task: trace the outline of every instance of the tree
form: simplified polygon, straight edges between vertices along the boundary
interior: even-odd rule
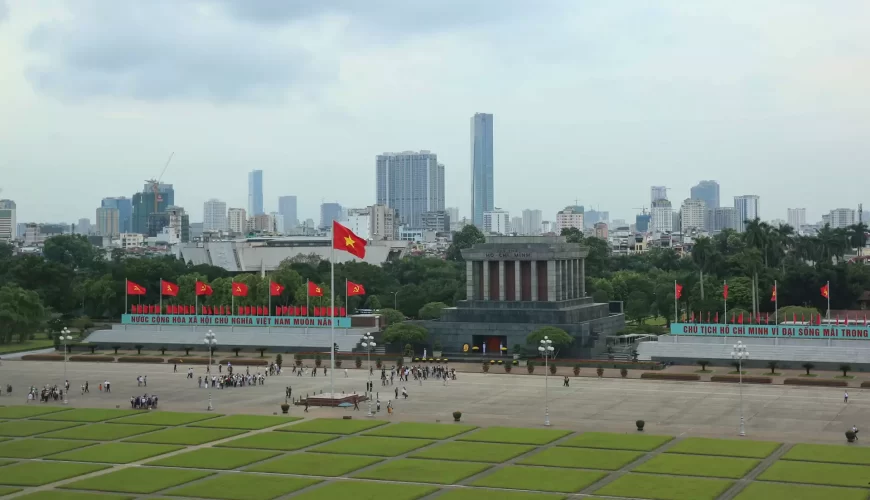
[[[771,361],[767,363],[767,367],[771,370],[769,374],[773,375],[777,372],[775,371],[778,366],[778,362],[776,361]]]
[[[429,302],[420,309],[418,314],[420,319],[429,320],[439,319],[441,316],[441,311],[448,306],[442,302]]]
[[[471,248],[473,245],[485,242],[485,235],[475,226],[470,224],[465,226],[459,231],[453,234],[452,243],[448,249],[446,255],[448,260],[460,262],[464,261],[461,254],[461,250]]]
[[[391,308],[379,309],[378,313],[383,316],[386,321],[387,325],[389,326],[403,322],[405,320],[405,316],[401,312]]]
[[[396,323],[388,326],[383,335],[383,342],[390,344],[420,344],[426,341],[429,332],[423,327],[408,323]]]
[[[22,342],[42,325],[45,317],[45,311],[39,296],[35,292],[23,289],[14,285],[8,285],[0,288],[0,342],[10,344],[14,336],[18,335],[18,341]]]
[[[626,315],[640,325],[650,314],[650,305],[647,295],[641,291],[638,290],[633,292],[629,295],[626,307]]]
[[[843,375],[844,378],[848,376],[848,372],[852,370],[852,367],[848,364],[842,364],[839,366],[839,370],[842,371]]]
[[[535,351],[545,336],[551,341],[554,348],[554,358],[561,349],[569,347],[575,339],[566,332],[560,328],[549,326],[544,326],[536,330],[527,336],[526,343],[531,346]]]
[[[809,376],[810,374],[810,370],[814,368],[815,367],[813,363],[812,363],[806,362],[808,363],[804,363],[801,365],[806,371],[806,375]]]
[[[706,368],[709,363],[709,361],[707,360],[699,360],[695,362],[697,363],[700,367],[701,365],[701,371],[702,371],[706,372]]]

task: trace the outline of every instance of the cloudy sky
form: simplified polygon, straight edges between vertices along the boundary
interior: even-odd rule
[[[787,207],[806,207],[812,222],[830,208],[858,206],[870,178],[870,35],[870,2],[859,0],[600,1],[536,0],[0,0],[0,188],[19,205],[19,221],[71,221],[93,215],[102,197],[134,194],[147,178],[158,176],[171,151],[176,155],[163,180],[175,184],[177,201],[199,221],[204,200],[216,196],[232,206],[246,206],[247,171],[264,169],[266,211],[276,210],[278,195],[298,194],[300,217],[317,219],[320,201],[335,201],[354,208],[374,202],[374,156],[385,151],[431,149],[446,166],[447,204],[470,213],[469,119],[476,111],[495,114],[495,204],[516,213],[525,208],[542,208],[546,220],[573,201],[611,211],[611,218],[630,218],[649,201],[649,185],[667,185],[672,201],[687,198],[689,187],[701,179],[718,179],[725,203],[738,194],[760,194],[762,219],[785,218]]]

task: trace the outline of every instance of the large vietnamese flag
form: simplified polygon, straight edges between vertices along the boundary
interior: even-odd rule
[[[342,225],[337,222],[333,221],[333,249],[345,251],[361,259],[365,257],[365,251],[366,241],[355,234],[348,228]]]

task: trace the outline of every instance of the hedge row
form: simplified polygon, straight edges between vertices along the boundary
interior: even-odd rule
[[[266,359],[235,358],[234,358],[221,359],[223,360],[218,361],[218,364],[225,365],[229,363],[233,365],[244,366],[268,366],[270,363],[270,361]]]
[[[786,385],[818,386],[829,387],[847,387],[849,382],[842,380],[822,379],[806,378],[786,378],[783,383]]]
[[[862,388],[870,388],[870,381],[864,381],[866,382],[862,382],[860,386]]]
[[[165,362],[164,358],[160,357],[138,356],[128,356],[126,357],[120,357],[116,360],[120,363],[163,363]]]
[[[90,355],[89,356],[83,355],[78,355],[74,356],[70,356],[68,361],[85,362],[114,362],[115,358],[112,356]]]
[[[772,383],[772,377],[756,376],[742,376],[742,383],[768,384]],[[718,382],[739,383],[741,380],[740,376],[736,375],[720,375],[716,376],[711,376],[711,382]]]
[[[687,381],[699,381],[701,376],[697,374],[679,373],[646,372],[641,374],[642,379],[668,380]]]
[[[209,358],[183,357],[177,357],[173,358],[169,358],[166,363],[173,364],[190,364],[209,365]]]
[[[26,355],[22,356],[21,360],[44,361],[64,361],[64,356],[60,354],[33,354],[31,355]]]

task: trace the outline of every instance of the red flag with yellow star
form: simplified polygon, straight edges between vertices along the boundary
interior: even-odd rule
[[[361,259],[365,257],[365,251],[366,241],[355,234],[348,228],[342,225],[337,222],[333,221],[333,249],[345,251]]]

